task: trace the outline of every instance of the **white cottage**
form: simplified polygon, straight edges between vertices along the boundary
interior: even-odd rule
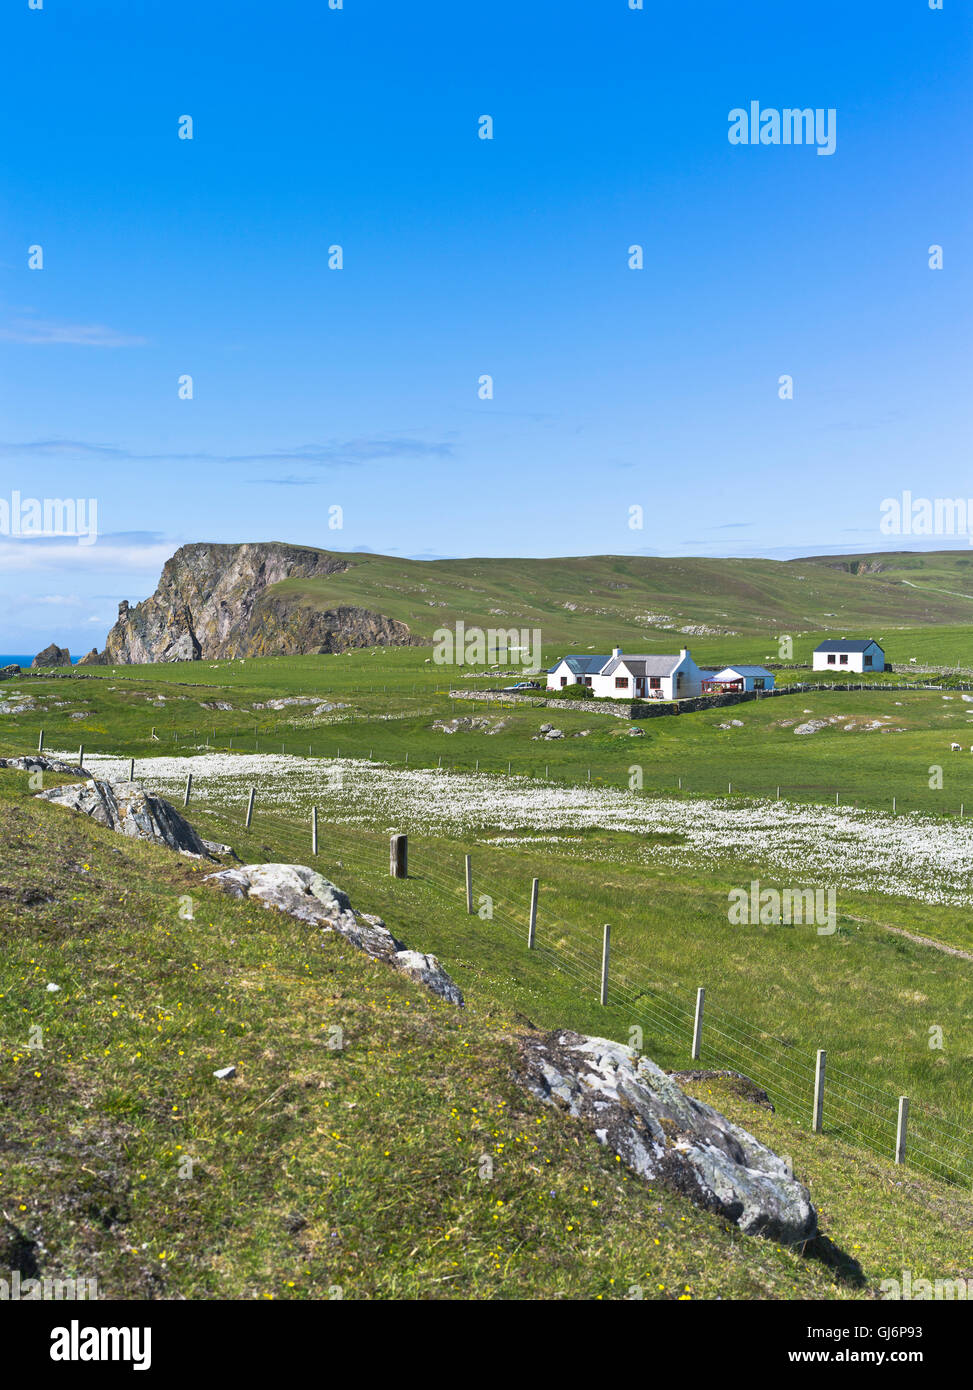
[[[812,657],[812,668],[817,671],[839,671],[863,673],[884,671],[886,662],[884,650],[873,639],[859,640],[840,639],[822,642],[814,651]]]
[[[592,675],[591,684],[593,693],[597,696],[619,699],[636,698],[682,699],[698,696],[701,692],[703,678],[711,675],[710,671],[702,672],[693,660],[688,649],[683,649],[676,655],[624,654],[616,647],[608,663],[598,672]]]
[[[563,658],[554,666],[547,671],[546,685],[549,690],[562,689],[570,685],[579,684],[591,687],[593,678],[612,658],[606,655],[571,655]]]

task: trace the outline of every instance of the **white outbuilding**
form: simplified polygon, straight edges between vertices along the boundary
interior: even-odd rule
[[[704,693],[716,693],[728,691],[759,691],[774,689],[775,678],[772,672],[760,666],[742,664],[734,666],[728,666],[717,672],[703,682]]]
[[[857,640],[841,639],[822,642],[813,652],[812,666],[815,671],[838,671],[867,673],[884,671],[886,663],[884,650],[872,639]]]

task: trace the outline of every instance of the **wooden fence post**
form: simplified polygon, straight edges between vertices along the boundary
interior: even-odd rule
[[[826,1054],[824,1049],[818,1049],[816,1058],[812,1130],[817,1133],[822,1132],[823,1124],[823,1110]]]
[[[246,813],[245,828],[250,829],[252,817],[254,807],[255,797],[255,788],[251,788],[249,794],[248,805]]]
[[[395,878],[408,878],[408,835],[399,833],[391,836],[390,841],[390,875]]]
[[[603,930],[603,946],[601,976],[600,1001],[603,1006],[607,1004],[608,990],[608,979],[610,944],[610,924],[605,924]]]
[[[135,759],[130,757],[129,782],[135,782]]]
[[[312,850],[312,855],[316,856],[318,852],[318,816],[317,807],[313,806],[311,812],[311,828]]]
[[[84,756],[84,747],[83,743],[79,745],[78,760],[78,765],[83,768],[84,764],[83,762]]]
[[[472,872],[471,857],[468,853],[465,857],[465,884],[467,913],[472,915],[473,911],[472,884]]]
[[[700,1059],[701,1031],[702,1027],[705,993],[705,988],[699,987],[697,991],[691,1058],[695,1060]]]
[[[899,1096],[895,1156],[895,1164],[902,1164],[905,1160],[909,1103],[908,1097]]]
[[[44,744],[44,730],[42,727],[40,730],[38,744],[38,752],[42,752]]]
[[[538,898],[539,882],[539,878],[533,878],[532,883],[530,906],[528,941],[527,943],[528,949],[532,949],[534,945],[536,925]]]
[[[184,795],[184,807],[188,807],[192,788],[193,775],[190,771],[187,776]]]

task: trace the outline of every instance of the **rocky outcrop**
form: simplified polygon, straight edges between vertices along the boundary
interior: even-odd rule
[[[103,655],[100,655],[96,647],[95,647],[79,660],[78,665],[84,666],[105,664]]]
[[[787,1244],[804,1243],[817,1235],[817,1217],[807,1189],[794,1178],[786,1162],[711,1107],[686,1095],[655,1063],[621,1044],[568,1031],[558,1031],[524,1038],[521,1044],[522,1084],[540,1099],[576,1118],[631,1169],[644,1179],[660,1182],[737,1225],[747,1234],[761,1234]]]
[[[17,664],[11,664],[0,667],[0,680],[13,678],[21,675],[21,667]]]
[[[194,829],[169,802],[146,793],[136,782],[111,783],[91,779],[88,783],[66,785],[38,793],[38,797],[88,816],[97,823],[129,837],[148,841],[203,858],[211,858],[203,842]]]
[[[391,933],[379,917],[354,912],[347,894],[310,867],[280,863],[267,863],[233,868],[208,875],[206,881],[211,881],[236,898],[254,898],[307,924],[338,933],[372,958],[383,962],[400,971],[454,1005],[463,1005],[462,994],[434,956],[407,949]]]
[[[83,777],[87,776],[83,767],[71,764],[61,760],[49,758],[39,754],[0,759],[0,768],[22,770],[30,772],[52,772]]]
[[[272,587],[288,579],[316,578],[348,571],[351,560],[312,548],[277,543],[199,544],[184,546],[165,563],[155,594],[132,608],[126,600],[120,604],[118,619],[108,635],[99,665],[336,652],[360,646],[417,644],[405,623],[356,606],[340,606],[325,610],[314,606],[305,595],[276,594]]]
[[[31,664],[32,669],[67,666],[71,664],[69,650],[60,648],[52,643],[35,656]]]

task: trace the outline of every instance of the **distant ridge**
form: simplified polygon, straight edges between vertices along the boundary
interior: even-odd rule
[[[900,552],[814,556],[798,560],[624,556],[509,559],[412,560],[359,551],[345,553],[279,542],[201,543],[181,547],[165,565],[155,593],[133,607],[124,601],[98,661],[112,664],[343,651],[353,647],[431,644],[436,630],[460,621],[486,629],[541,628],[545,645],[642,650],[648,638],[691,645],[694,638],[769,637],[815,631],[850,637],[890,628],[973,623],[973,556],[968,552]]]

